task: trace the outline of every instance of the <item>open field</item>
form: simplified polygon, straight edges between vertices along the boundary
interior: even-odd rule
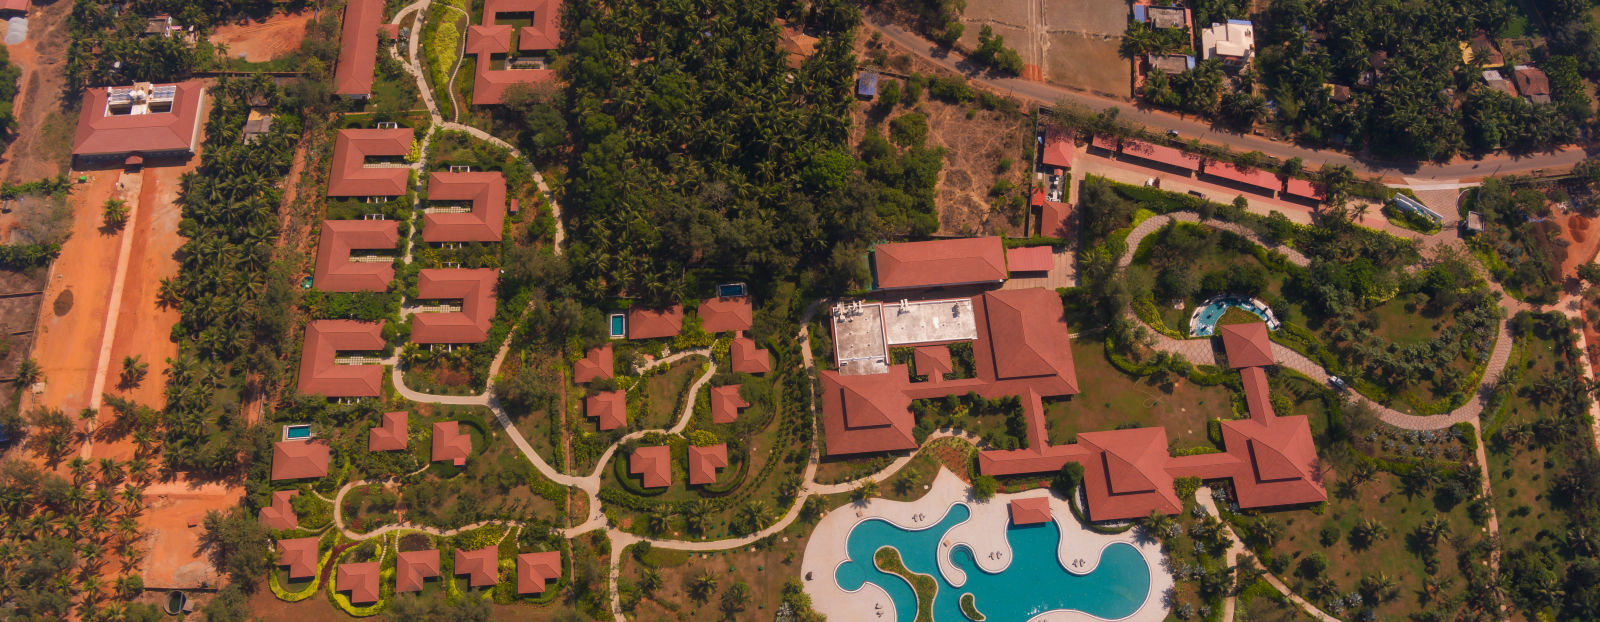
[[[248,62],[265,62],[297,50],[306,33],[306,25],[313,15],[312,11],[302,11],[294,14],[276,15],[264,21],[249,21],[242,23],[226,24],[215,28],[210,38],[213,44],[226,45],[229,57],[240,58]]]
[[[67,19],[72,9],[72,2],[51,2],[37,4],[29,14],[28,35],[23,43],[7,47],[11,63],[23,69],[18,85],[18,95],[12,103],[16,120],[15,139],[5,150],[0,162],[0,179],[13,182],[34,180],[65,173],[70,157],[71,139],[76,118],[62,110],[61,93],[64,85],[66,53],[69,40]]]

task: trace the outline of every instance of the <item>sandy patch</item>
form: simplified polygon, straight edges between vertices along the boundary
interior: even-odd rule
[[[311,10],[293,14],[277,15],[265,21],[253,21],[223,25],[216,28],[210,38],[212,43],[226,46],[230,57],[240,57],[249,62],[263,62],[284,56],[298,49],[306,33],[306,25],[313,15]]]
[[[37,4],[29,11],[29,35],[23,43],[7,47],[11,63],[22,68],[17,99],[13,103],[17,126],[16,138],[4,153],[0,174],[6,181],[27,181],[56,175],[66,171],[70,154],[70,139],[76,119],[61,112],[67,46],[69,41],[67,19],[73,6],[69,1]]]
[[[138,521],[145,532],[146,555],[141,570],[146,589],[189,589],[221,585],[221,575],[211,562],[207,551],[202,548],[204,515],[210,511],[225,512],[237,504],[242,492],[239,487],[214,484],[192,484],[180,481],[152,485],[145,492],[146,509]]]
[[[1118,52],[1121,37],[1107,38],[1097,35],[1051,32],[1047,37],[1044,69],[1046,81],[1122,98],[1131,97],[1132,72],[1131,63]]]

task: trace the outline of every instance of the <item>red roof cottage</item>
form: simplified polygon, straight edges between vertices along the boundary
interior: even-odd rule
[[[408,413],[403,411],[385,413],[382,417],[382,425],[372,428],[369,432],[369,451],[391,451],[402,450],[407,447],[409,435],[408,428]]]
[[[487,0],[483,6],[482,23],[468,27],[466,45],[462,53],[476,55],[472,102],[477,105],[491,105],[503,103],[507,89],[516,84],[538,84],[556,79],[554,71],[548,67],[545,55],[560,45],[560,0]],[[520,27],[495,23],[501,18],[527,20],[527,24]]]
[[[476,588],[494,586],[498,581],[498,546],[489,546],[481,549],[471,550],[456,549],[454,560],[454,572],[457,576],[466,575],[470,586]]]
[[[631,474],[640,476],[644,487],[649,488],[657,488],[670,486],[672,480],[671,459],[671,448],[667,446],[650,446],[636,448],[631,455],[629,470]]]
[[[311,577],[315,575],[320,558],[319,551],[319,538],[315,536],[281,540],[277,540],[278,558],[278,565],[288,567],[287,574],[290,579],[299,579]]]
[[[278,530],[294,529],[298,526],[297,518],[292,505],[292,498],[299,492],[294,490],[280,490],[272,493],[270,505],[261,509],[259,513],[259,521],[269,529]]]
[[[464,465],[471,450],[471,437],[459,431],[459,422],[455,421],[434,422],[433,428],[431,456],[433,461],[447,461],[458,467]]]
[[[301,358],[298,385],[300,392],[335,397],[375,397],[381,394],[381,383],[384,377],[384,368],[381,364],[341,365],[335,360],[339,352],[348,351],[376,352],[386,347],[381,334],[382,323],[347,320],[315,320],[307,324]]]
[[[469,202],[469,211],[429,211],[424,215],[423,240],[429,243],[458,242],[499,242],[502,238],[506,208],[507,186],[503,174],[496,172],[435,172],[430,174],[428,185],[428,200],[439,202]]]
[[[405,194],[411,169],[398,163],[387,166],[367,166],[367,158],[403,158],[409,155],[414,134],[413,129],[401,127],[386,129],[341,129],[336,135],[328,188],[328,197],[393,197]]]
[[[677,304],[663,309],[655,310],[636,308],[629,310],[627,314],[627,339],[646,339],[674,337],[680,332],[683,318],[683,305]]]
[[[439,577],[441,573],[440,555],[438,549],[429,550],[401,552],[397,554],[396,579],[396,592],[403,592],[421,591],[424,587],[426,579]]]
[[[337,591],[348,591],[351,604],[359,605],[373,603],[379,599],[380,589],[380,562],[373,561],[362,563],[343,563],[338,566],[335,582]]]
[[[273,458],[271,472],[271,481],[318,478],[327,476],[331,450],[327,441],[319,439],[310,440],[291,440],[281,441],[274,444]]]
[[[614,377],[614,362],[612,345],[608,343],[606,345],[588,350],[586,356],[575,364],[573,370],[573,382],[581,384],[596,380],[606,380]]]
[[[732,423],[737,420],[740,410],[751,405],[740,396],[741,385],[736,384],[715,387],[711,388],[711,414],[712,422],[718,424]]]
[[[727,448],[725,442],[711,446],[688,446],[688,462],[689,484],[694,485],[702,485],[715,483],[717,479],[717,471],[728,466]]]
[[[357,249],[371,249],[394,250],[398,241],[398,221],[390,220],[324,220],[318,247],[314,281],[315,287],[323,291],[334,292],[382,292],[387,290],[394,275],[394,260],[390,257],[382,257],[375,261],[352,261],[353,251]]]
[[[619,390],[598,393],[585,398],[585,409],[588,417],[596,417],[599,430],[604,431],[612,430],[626,425],[626,402],[625,391]]]
[[[1036,496],[1024,498],[1014,499],[1010,502],[1008,507],[1012,524],[1017,525],[1029,525],[1050,522],[1052,515],[1050,504],[1050,498],[1046,496]]]
[[[436,344],[481,343],[486,341],[495,310],[495,293],[499,270],[487,268],[483,269],[422,269],[418,278],[418,298],[422,300],[461,300],[461,310],[456,312],[420,312],[412,315],[412,341],[421,344]]]
[[[545,591],[547,583],[559,579],[562,574],[561,553],[557,551],[518,554],[516,559],[517,577],[517,594],[539,594]]]

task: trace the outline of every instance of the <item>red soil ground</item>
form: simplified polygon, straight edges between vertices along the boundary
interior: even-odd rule
[[[293,14],[277,15],[267,20],[230,24],[217,27],[210,38],[211,43],[226,45],[229,57],[237,58],[241,53],[247,62],[263,62],[278,58],[298,49],[306,31],[305,26],[312,16],[311,10]]]
[[[29,33],[24,43],[6,47],[12,64],[22,68],[17,97],[13,103],[17,123],[16,138],[5,151],[0,163],[0,177],[8,181],[26,181],[53,176],[65,171],[70,147],[69,141],[75,119],[61,112],[66,50],[69,39],[66,21],[72,7],[70,1],[37,4],[29,12]]]

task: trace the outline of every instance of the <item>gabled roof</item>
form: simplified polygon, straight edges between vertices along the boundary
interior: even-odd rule
[[[318,439],[294,440],[280,441],[274,444],[273,459],[270,479],[274,481],[313,478],[320,478],[327,475],[330,458],[330,446],[326,440]]]
[[[503,54],[509,52],[511,45],[511,36],[513,32],[513,27],[509,25],[473,25],[468,28],[466,44],[463,50],[463,54]]]
[[[1060,297],[1052,291],[1040,288],[986,292],[983,296],[991,353],[997,378],[1004,379],[1044,376],[1054,376],[1064,380],[1073,394],[1077,392],[1077,381],[1070,348],[1070,330],[1064,317],[1064,310]]]
[[[483,7],[482,24],[469,27],[466,54],[479,54],[475,67],[474,86],[471,100],[478,105],[489,105],[502,103],[506,89],[515,84],[536,84],[556,79],[555,71],[549,69],[491,69],[490,54],[508,54],[516,57],[518,52],[530,52],[556,49],[560,46],[559,14],[561,0],[487,0]],[[498,13],[526,13],[532,12],[531,23],[516,30],[517,40],[515,51],[511,50],[511,25],[495,25]]]
[[[0,11],[12,11],[26,13],[31,3],[31,0],[5,0],[0,3]]]
[[[918,242],[879,244],[873,251],[878,289],[894,289],[932,287],[948,285],[1001,282],[1007,277],[1003,245],[999,237],[986,237],[949,239]]]
[[[697,312],[702,321],[702,328],[709,333],[714,333],[749,330],[753,324],[753,309],[749,296],[739,296],[737,297],[717,297],[703,301]]]
[[[441,461],[448,461],[457,466],[464,465],[471,451],[471,437],[460,432],[458,421],[434,422],[433,428],[431,460],[436,462]]]
[[[280,490],[272,493],[270,505],[261,509],[259,513],[259,521],[269,529],[278,530],[295,529],[298,525],[291,499],[299,492],[294,490]]]
[[[315,536],[302,538],[277,540],[278,557],[277,561],[279,566],[286,566],[288,577],[292,579],[306,578],[315,575],[320,558],[319,551],[319,538]]]
[[[380,426],[372,428],[369,432],[369,451],[385,451],[404,450],[408,444],[408,412],[402,411],[385,413],[382,417],[383,422]]]
[[[1054,256],[1051,247],[1047,246],[1008,248],[1006,252],[1008,271],[1012,273],[1023,272],[1047,272],[1054,266]]]
[[[1285,192],[1288,194],[1309,199],[1320,201],[1325,199],[1325,195],[1321,186],[1311,181],[1298,178],[1291,177],[1286,180]]]
[[[1011,520],[1014,525],[1029,525],[1049,522],[1052,517],[1049,496],[1036,496],[1011,500],[1009,504],[1009,511]]]
[[[833,370],[822,370],[821,375],[823,398],[823,420],[828,456],[913,449],[917,444],[913,435],[913,417],[909,411],[910,399],[904,391],[909,384],[905,365],[897,365],[885,374],[859,375],[842,375]]]
[[[547,582],[558,580],[562,574],[562,566],[561,555],[558,551],[519,554],[516,559],[517,577],[517,594],[539,594],[545,591]]]
[[[348,591],[351,604],[362,604],[375,602],[379,599],[380,591],[380,562],[373,561],[362,563],[343,563],[338,566],[335,580],[336,584],[336,591]]]
[[[354,262],[350,260],[353,250],[395,249],[398,239],[398,220],[324,220],[318,247],[314,284],[320,290],[331,292],[385,292],[394,276],[393,261],[370,261]]]
[[[471,205],[469,212],[433,212],[424,214],[423,238],[425,242],[496,242],[502,239],[506,207],[507,187],[504,175],[499,172],[435,172],[430,174],[428,185],[428,199],[434,201],[470,201]]]
[[[1093,452],[1085,462],[1085,487],[1089,518],[1095,521],[1128,519],[1148,515],[1152,510],[1173,515],[1183,507],[1173,488],[1172,477],[1165,469],[1168,459],[1166,433],[1163,427],[1080,433],[1077,440]]]
[[[709,446],[688,446],[688,462],[689,484],[694,485],[701,485],[714,483],[717,478],[717,471],[728,466],[726,443]]]
[[[1120,151],[1125,155],[1133,156],[1171,166],[1192,170],[1199,170],[1201,160],[1200,156],[1187,153],[1180,149],[1163,145],[1154,144],[1133,139],[1121,139],[1120,144]]]
[[[94,156],[185,151],[193,152],[200,138],[200,127],[204,120],[201,110],[205,89],[200,81],[193,80],[174,84],[152,85],[156,87],[174,86],[176,90],[171,111],[140,114],[109,114],[108,103],[110,89],[122,87],[93,88],[83,93],[80,116],[73,140],[72,154],[76,156]]]
[[[1264,369],[1260,367],[1247,367],[1240,369],[1242,386],[1245,396],[1248,411],[1252,417],[1261,418],[1269,418],[1275,415],[1270,399],[1269,384]]]
[[[603,392],[587,397],[585,401],[586,416],[597,418],[600,431],[607,431],[619,428],[626,424],[626,412],[625,391],[621,390]]]
[[[913,359],[916,371],[921,375],[927,376],[929,381],[936,382],[943,380],[943,375],[952,371],[953,367],[949,348],[945,345],[931,345],[915,347]]]
[[[1221,178],[1270,191],[1275,191],[1282,187],[1283,183],[1276,174],[1260,169],[1237,166],[1231,163],[1214,160],[1206,160],[1204,166],[1204,173]]]
[[[403,166],[366,166],[365,160],[370,157],[400,157],[409,155],[413,138],[412,128],[401,127],[389,129],[341,129],[336,135],[329,182],[328,197],[399,196],[405,194],[411,168]]]
[[[340,53],[336,65],[334,79],[335,93],[339,95],[370,95],[372,88],[378,43],[378,31],[385,7],[384,0],[349,0],[345,8],[340,43]]]
[[[750,404],[740,396],[740,384],[712,387],[710,391],[712,422],[718,424],[732,423],[737,420],[740,409],[750,406]]]
[[[375,397],[381,394],[381,383],[384,377],[383,365],[340,365],[335,363],[335,358],[340,351],[376,351],[384,349],[385,343],[381,333],[383,322],[366,322],[351,320],[314,320],[307,324],[301,357],[298,387],[301,393],[322,395],[328,397]]]
[[[630,456],[630,473],[641,476],[643,486],[647,488],[656,488],[669,486],[671,482],[671,448],[667,446],[637,447]]]
[[[681,329],[683,317],[683,305],[677,304],[664,309],[656,310],[637,308],[630,309],[627,314],[627,339],[643,339],[673,337],[677,335]]]
[[[754,340],[741,334],[732,341],[730,348],[730,360],[733,371],[738,373],[763,374],[771,371],[770,352],[766,349],[759,349]]]
[[[495,585],[498,580],[498,547],[493,545],[480,549],[470,550],[456,549],[454,563],[454,571],[456,575],[468,575],[470,587],[485,587]]]
[[[1074,147],[1071,134],[1065,131],[1052,128],[1046,131],[1041,157],[1041,161],[1046,167],[1059,168],[1071,168],[1074,157]]]
[[[440,555],[436,548],[431,550],[400,552],[397,557],[396,576],[396,592],[422,591],[426,579],[439,577],[441,573]]]
[[[1542,70],[1526,65],[1516,65],[1513,70],[1513,79],[1522,95],[1532,98],[1536,96],[1548,96],[1551,92],[1547,75]]]
[[[596,380],[610,379],[614,377],[614,362],[612,345],[608,343],[600,347],[590,349],[584,358],[579,360],[574,366],[573,375],[573,381],[580,384]]]
[[[1268,328],[1264,322],[1250,322],[1239,324],[1226,324],[1217,327],[1217,332],[1221,336],[1230,367],[1235,368],[1275,365]]]
[[[480,343],[487,340],[496,305],[495,294],[499,271],[493,268],[473,269],[458,269],[424,269],[420,271],[418,281],[418,298],[424,300],[461,300],[461,310],[457,312],[437,312],[417,313],[412,316],[411,341],[421,344],[448,343]]]

